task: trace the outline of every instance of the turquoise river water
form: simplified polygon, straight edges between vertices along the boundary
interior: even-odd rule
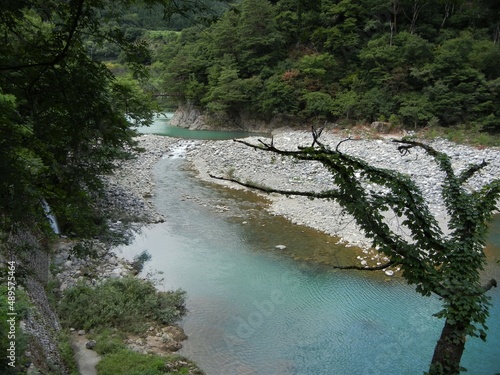
[[[235,192],[198,181],[182,157],[166,157],[157,164],[155,172],[157,186],[155,203],[167,222],[145,228],[130,245],[121,250],[129,258],[147,249],[153,258],[146,266],[147,272],[155,273],[161,289],[186,289],[188,313],[181,323],[189,337],[180,353],[192,359],[209,375],[334,374],[422,374],[428,367],[443,322],[431,316],[440,309],[438,298],[423,298],[399,278],[388,279],[382,275],[373,276],[353,271],[337,271],[313,263],[294,260],[289,254],[313,248],[331,247],[329,237],[266,214],[262,208],[263,202],[250,193]],[[493,375],[500,372],[500,287],[491,292],[493,305],[488,323],[489,333],[487,343],[475,338],[468,341],[462,364],[469,369],[468,374]],[[491,260],[486,272],[500,279],[500,266],[495,261],[500,259],[500,220],[496,220],[492,233],[488,253]],[[285,250],[276,250],[278,244],[287,245]]]

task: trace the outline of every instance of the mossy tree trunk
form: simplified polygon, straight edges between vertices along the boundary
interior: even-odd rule
[[[444,374],[451,375],[459,374],[460,370],[460,362],[464,351],[466,339],[466,335],[464,327],[470,324],[456,323],[450,323],[450,319],[446,319],[441,335],[435,347],[435,348],[429,372],[432,375],[440,375]]]

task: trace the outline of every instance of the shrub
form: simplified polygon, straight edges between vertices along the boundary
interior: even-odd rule
[[[59,309],[63,324],[70,327],[81,328],[87,330],[94,328],[117,328],[127,332],[141,332],[149,321],[165,324],[172,324],[185,313],[185,292],[180,290],[164,292],[157,291],[152,282],[129,277],[121,279],[110,279],[95,287],[80,284],[65,291]]]
[[[105,356],[97,365],[97,370],[100,375],[159,375],[175,373],[176,374],[186,374],[190,373],[203,374],[193,364],[179,356],[176,355],[164,357],[148,354],[146,355],[124,349]]]
[[[103,356],[121,351],[127,348],[124,343],[125,335],[115,330],[104,329],[103,331],[96,335],[91,334],[89,337],[96,341],[96,345],[94,349],[97,353]]]

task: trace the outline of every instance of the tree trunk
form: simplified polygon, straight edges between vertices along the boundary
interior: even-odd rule
[[[441,374],[452,375],[459,374],[460,370],[460,362],[464,350],[466,338],[464,327],[467,325],[462,322],[451,324],[447,318],[441,334],[441,335],[436,345],[429,372],[432,375],[443,375]]]

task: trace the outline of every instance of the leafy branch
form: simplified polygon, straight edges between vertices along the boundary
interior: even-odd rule
[[[390,170],[376,167],[361,159],[340,151],[342,145],[353,140],[348,138],[339,142],[332,148],[320,141],[322,130],[312,128],[312,146],[299,146],[297,150],[287,150],[276,147],[273,139],[267,142],[259,139],[257,145],[240,139],[234,141],[257,150],[290,157],[298,160],[320,162],[333,176],[334,188],[322,191],[302,191],[279,189],[242,182],[235,178],[211,177],[236,183],[240,185],[267,193],[276,193],[288,196],[294,195],[317,199],[335,200],[348,213],[353,216],[359,226],[372,241],[372,245],[389,258],[389,263],[375,267],[339,266],[334,268],[373,271],[396,265],[401,267],[403,277],[411,284],[416,285],[416,291],[425,296],[435,294],[442,299],[443,309],[435,315],[446,319],[441,338],[437,343],[431,367],[431,374],[458,374],[466,336],[478,336],[485,339],[485,322],[488,315],[489,298],[485,293],[498,284],[494,278],[484,285],[480,284],[480,273],[485,262],[483,247],[487,233],[487,225],[500,194],[500,180],[496,179],[484,185],[480,191],[470,191],[463,185],[474,176],[489,165],[485,161],[470,166],[457,175],[453,169],[449,156],[424,143],[408,139],[394,140],[402,157],[409,155],[414,148],[422,149],[436,164],[440,171],[444,173],[441,195],[450,218],[448,224],[451,233],[445,236],[418,186],[409,176]],[[383,213],[390,210],[401,220],[401,224],[410,230],[409,238],[402,237],[387,224]],[[380,187],[377,191],[367,188],[368,184]]]

